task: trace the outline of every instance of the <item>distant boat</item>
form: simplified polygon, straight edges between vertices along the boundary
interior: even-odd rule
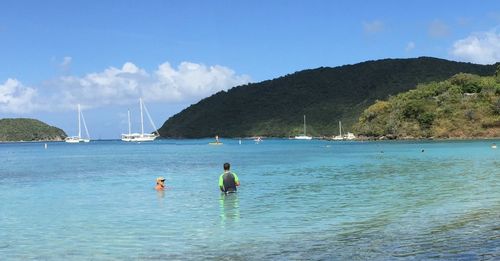
[[[65,138],[65,142],[70,143],[89,142],[90,142],[90,138],[86,124],[85,119],[81,110],[80,104],[78,104],[78,136],[74,136],[68,137]],[[87,135],[87,139],[83,139],[81,136],[81,124],[82,120]]]
[[[349,132],[348,132],[346,137],[344,137],[348,140],[352,140],[356,139],[356,137],[353,133]]]
[[[304,114],[304,133],[303,135],[295,136],[295,139],[298,140],[311,140],[312,138],[311,136],[307,136],[306,131],[306,117]]]
[[[339,135],[333,137],[332,139],[335,140],[344,140],[344,137],[342,135],[342,130],[341,121],[339,121]]]
[[[332,140],[352,140],[356,138],[354,134],[350,132],[347,132],[347,135],[342,135],[342,128],[341,121],[339,121],[339,135],[333,137]]]
[[[131,132],[130,109],[128,112],[128,124],[129,130],[128,134],[123,134],[121,135],[121,139],[122,141],[131,142],[137,142],[154,141],[159,135],[160,134],[156,131],[157,129],[145,105],[140,97],[139,101],[140,105],[141,125],[141,133],[131,133]],[[143,107],[145,111],[152,126],[155,130],[156,134],[148,133],[144,133],[144,132]]]
[[[253,140],[257,143],[261,142],[262,140],[260,136],[257,137]]]

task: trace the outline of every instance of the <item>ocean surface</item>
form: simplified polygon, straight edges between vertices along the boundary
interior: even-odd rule
[[[152,143],[126,143],[119,141],[93,141],[87,144],[48,143],[46,150],[43,143],[0,143],[0,260],[7,260],[326,260],[500,260],[500,149],[491,149],[492,142],[500,145],[500,140],[477,141],[379,142],[333,142],[325,141],[265,140],[259,144],[249,140],[222,139],[223,146],[206,145],[212,140],[159,140]],[[218,180],[224,162],[230,162],[242,182],[238,193],[225,196],[218,191]],[[162,193],[154,190],[156,176],[165,176],[168,189]]]

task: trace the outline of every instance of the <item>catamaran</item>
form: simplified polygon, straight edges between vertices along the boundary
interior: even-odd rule
[[[80,104],[78,104],[78,136],[74,136],[68,137],[65,138],[65,142],[70,143],[89,142],[90,142],[90,138],[88,130],[86,124],[85,119],[81,110]],[[81,137],[81,121],[83,121],[83,123],[87,136],[86,140]]]
[[[128,112],[128,130],[129,130],[128,134],[123,134],[121,135],[121,139],[122,141],[131,142],[135,142],[154,141],[159,135],[159,134],[155,125],[145,105],[142,100],[142,98],[139,99],[140,103],[141,127],[141,133],[131,133],[131,132],[130,109]],[[144,133],[143,107],[146,114],[151,124],[154,128],[155,129],[155,133]]]
[[[312,138],[311,136],[307,136],[306,131],[306,117],[304,114],[304,133],[303,135],[295,136],[295,139],[300,140],[311,140]]]

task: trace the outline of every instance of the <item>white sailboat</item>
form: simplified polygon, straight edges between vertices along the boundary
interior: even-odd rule
[[[306,117],[304,114],[304,133],[303,135],[295,136],[295,139],[300,140],[311,140],[312,138],[311,136],[307,136],[306,131]]]
[[[332,140],[354,140],[356,137],[353,133],[349,132],[347,132],[347,135],[342,135],[342,128],[341,121],[339,121],[339,135],[332,138]]]
[[[157,129],[145,105],[142,100],[142,98],[139,99],[140,103],[141,127],[141,133],[131,133],[130,111],[128,111],[128,124],[129,130],[128,134],[123,134],[121,135],[121,139],[122,141],[131,142],[137,142],[154,141],[159,135],[160,134],[156,131]],[[152,134],[153,133],[144,133],[143,109],[143,107],[145,111],[151,124],[154,128],[156,133]]]
[[[88,130],[86,124],[85,119],[81,110],[80,104],[78,104],[78,136],[74,136],[68,137],[65,138],[65,142],[70,143],[89,142],[90,142],[90,138]],[[83,123],[87,137],[88,138],[84,139],[81,137],[81,123],[83,120]]]
[[[342,135],[342,128],[341,121],[339,121],[339,134],[338,136],[334,136],[333,139],[334,140],[344,140],[344,137]]]

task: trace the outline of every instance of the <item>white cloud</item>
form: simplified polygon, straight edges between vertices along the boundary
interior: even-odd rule
[[[189,100],[204,97],[222,90],[226,90],[230,87],[247,83],[251,80],[247,75],[235,75],[234,71],[226,67],[217,65],[208,67],[201,64],[187,62],[183,62],[178,67],[176,71],[169,63],[165,63],[159,66],[155,73],[154,77],[156,80],[153,85],[150,93],[145,93],[145,96],[152,100]]]
[[[375,21],[368,22],[364,22],[363,25],[364,32],[370,34],[375,34],[383,31],[384,29],[384,23],[378,20],[373,20]]]
[[[495,31],[490,31],[488,32],[482,32],[474,33],[467,37],[459,40],[454,43],[451,52],[452,55],[460,59],[465,61],[483,64],[491,64],[500,61],[500,35]]]
[[[37,96],[37,92],[35,89],[23,86],[18,80],[9,78],[5,82],[4,84],[0,84],[0,112],[9,113],[19,113],[17,114],[27,113],[33,110],[37,107],[34,100]]]
[[[135,103],[140,96],[147,101],[175,103],[189,103],[208,96],[222,90],[226,90],[232,87],[248,83],[251,77],[245,75],[238,75],[231,69],[220,65],[208,66],[190,62],[182,62],[176,69],[167,62],[159,65],[157,69],[150,73],[130,62],[126,62],[121,68],[110,67],[101,72],[90,73],[83,76],[63,76],[46,82],[39,87],[41,98],[37,93],[36,89],[23,87],[21,83],[16,80],[9,79],[4,85],[0,85],[0,96],[0,106],[8,103],[2,101],[2,97],[11,104],[24,102],[23,111],[28,111],[36,109],[43,110],[74,109],[75,104],[79,103],[86,108],[117,104],[126,104]],[[15,106],[9,106],[8,112],[20,112]],[[64,58],[68,63],[72,60]]]
[[[405,48],[406,51],[409,52],[413,50],[416,46],[414,42],[413,41],[409,41],[411,42],[408,42]]]
[[[450,33],[449,27],[443,22],[439,20],[435,20],[431,22],[429,26],[429,35],[436,38],[445,37],[449,35]]]

